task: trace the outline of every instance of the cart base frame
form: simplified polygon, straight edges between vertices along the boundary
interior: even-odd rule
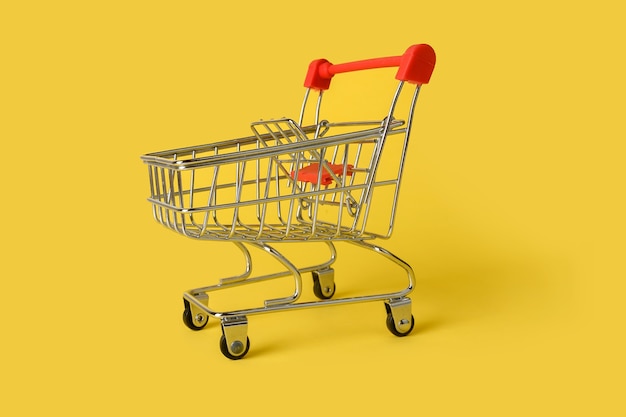
[[[354,303],[383,301],[387,315],[386,326],[391,333],[400,337],[408,335],[414,327],[414,319],[412,313],[412,301],[407,295],[413,291],[415,284],[414,272],[410,265],[389,251],[377,245],[360,240],[347,241],[364,249],[371,250],[400,267],[406,272],[408,284],[404,289],[394,292],[333,299],[335,291],[334,270],[331,266],[335,262],[337,255],[334,244],[330,241],[326,242],[330,250],[330,259],[322,264],[298,268],[277,250],[263,242],[247,242],[251,246],[256,247],[271,255],[285,267],[286,271],[254,277],[251,276],[251,257],[247,248],[240,242],[234,242],[246,257],[246,269],[242,274],[220,280],[218,284],[189,290],[183,293],[184,308],[183,321],[191,330],[200,330],[204,328],[211,317],[220,319],[222,334],[220,341],[220,349],[224,355],[230,359],[241,359],[248,353],[250,346],[248,335],[248,316],[274,312]],[[282,277],[291,275],[294,279],[295,289],[292,295],[285,297],[265,300],[264,305],[246,309],[227,311],[217,311],[209,307],[209,293],[237,286],[250,284]],[[302,274],[311,272],[313,279],[313,290],[319,300],[315,301],[297,302],[302,292]]]

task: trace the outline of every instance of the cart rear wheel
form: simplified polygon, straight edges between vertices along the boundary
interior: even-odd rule
[[[234,344],[238,344],[238,346],[235,346],[235,350],[241,350],[241,353],[235,354],[231,353],[228,348],[226,339],[224,335],[222,335],[220,341],[220,349],[223,355],[232,360],[236,360],[241,359],[248,353],[250,346],[250,342],[248,337],[246,337],[246,342],[245,346],[239,341],[234,342]]]
[[[314,282],[313,291],[316,297],[320,299],[328,299],[332,298],[335,292],[336,288],[335,283],[332,283],[332,286],[322,288],[322,285],[321,285],[319,280],[314,280]]]
[[[324,300],[332,298],[335,293],[336,288],[334,280],[334,270],[331,268],[325,268],[317,271],[312,271],[313,284],[313,291],[316,297],[320,299]]]
[[[190,329],[196,331],[202,330],[206,326],[208,321],[208,317],[204,314],[199,313],[194,316],[192,310],[191,312],[191,307],[188,301],[184,300],[185,302],[185,308],[183,312],[183,321],[186,326]]]
[[[410,320],[410,326],[406,330],[401,332],[397,328],[392,314],[388,312],[386,321],[386,325],[389,331],[396,336],[401,337],[406,336],[411,333],[414,327],[414,318],[412,314]],[[402,323],[403,327],[406,327],[409,323]]]

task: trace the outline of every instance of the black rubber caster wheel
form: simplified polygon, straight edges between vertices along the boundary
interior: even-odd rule
[[[320,299],[324,300],[332,298],[335,293],[336,287],[334,282],[333,281],[332,288],[327,288],[323,290],[321,285],[319,279],[318,279],[314,277],[314,281],[313,290],[315,296]]]
[[[246,338],[246,343],[245,347],[241,342],[234,342],[240,345],[235,347],[242,351],[236,355],[232,354],[228,349],[226,338],[222,334],[220,341],[220,349],[223,355],[232,360],[236,360],[241,359],[248,353],[250,347],[250,343],[249,338]]]
[[[412,314],[411,316],[410,323],[410,327],[408,327],[406,331],[401,332],[396,328],[395,323],[393,317],[391,313],[387,313],[386,325],[389,331],[396,336],[401,337],[408,336],[406,335],[410,334],[414,327],[414,318]]]
[[[198,326],[196,318],[196,322],[194,322],[190,304],[187,300],[184,300],[185,306],[183,313],[183,321],[186,326],[190,329],[196,331],[202,330],[208,322],[208,316],[204,314],[201,315],[202,319],[202,323]]]

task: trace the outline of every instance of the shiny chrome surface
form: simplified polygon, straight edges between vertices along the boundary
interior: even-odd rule
[[[215,284],[189,290],[182,295],[190,307],[194,326],[201,327],[210,316],[220,319],[229,356],[244,355],[247,350],[248,315],[361,302],[383,301],[395,326],[394,334],[407,334],[412,328],[411,301],[407,296],[415,286],[415,275],[409,264],[371,241],[389,238],[393,232],[400,185],[416,103],[421,88],[418,84],[410,96],[406,121],[396,119],[394,114],[404,88],[404,82],[400,82],[395,90],[388,112],[382,120],[333,123],[319,118],[323,93],[318,95],[313,113],[313,125],[302,125],[311,93],[306,91],[298,121],[286,118],[252,123],[253,136],[146,154],[141,157],[148,168],[150,191],[149,200],[155,221],[176,232],[194,239],[233,242],[243,255],[243,270],[240,274],[219,279]],[[379,255],[405,272],[407,285],[393,292],[331,299],[335,286],[333,264],[338,256],[334,242],[343,241]],[[261,304],[227,311],[215,310],[209,306],[209,293],[285,277],[293,279],[293,292],[279,297],[266,298]],[[272,245],[285,242],[322,242],[329,248],[327,261],[307,266],[297,266]],[[372,203],[379,189],[390,190],[389,214],[382,227],[376,228],[371,225]],[[250,247],[275,259],[284,270],[262,275],[254,275]],[[381,174],[379,169],[385,146],[393,137],[402,140],[394,171]],[[320,301],[300,301],[303,290],[302,275],[310,271],[320,289]],[[300,181],[299,172],[313,165],[317,171],[317,180],[306,182]],[[341,166],[341,170],[333,171],[332,166]]]

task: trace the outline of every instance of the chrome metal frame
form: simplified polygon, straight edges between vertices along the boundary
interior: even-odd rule
[[[420,85],[416,85],[410,101],[407,122],[393,118],[405,82],[399,82],[386,117],[381,121],[334,123],[319,119],[323,93],[318,96],[312,125],[302,126],[311,90],[306,91],[298,122],[291,119],[261,121],[251,124],[254,136],[147,154],[141,157],[148,166],[153,216],[162,225],[192,239],[232,241],[243,254],[245,267],[241,274],[220,279],[218,283],[186,291],[183,296],[195,327],[202,328],[211,316],[222,322],[224,354],[234,360],[244,356],[249,346],[247,338],[248,315],[360,302],[384,301],[394,335],[405,335],[412,329],[411,302],[407,295],[414,289],[415,277],[410,265],[387,250],[366,241],[389,238],[393,231],[400,185]],[[332,266],[338,257],[334,241],[344,241],[374,252],[403,269],[408,277],[406,287],[394,292],[344,298],[299,302],[303,290],[302,275],[310,272],[324,280],[324,289],[331,297],[334,290],[334,275]],[[226,289],[290,276],[294,279],[293,293],[283,297],[266,299],[262,305],[233,311],[218,311],[209,307],[209,294]],[[299,268],[268,243],[325,242],[329,249],[329,259],[319,264]],[[388,226],[383,232],[370,230],[368,221],[374,190],[380,187],[394,187]],[[388,138],[398,135],[403,137],[397,172],[386,178],[379,177],[379,164]],[[271,256],[284,267],[283,271],[253,277],[252,258],[248,247],[254,247]],[[317,163],[317,181],[305,182],[299,180],[299,171]],[[344,168],[338,173],[330,168],[336,164]]]

